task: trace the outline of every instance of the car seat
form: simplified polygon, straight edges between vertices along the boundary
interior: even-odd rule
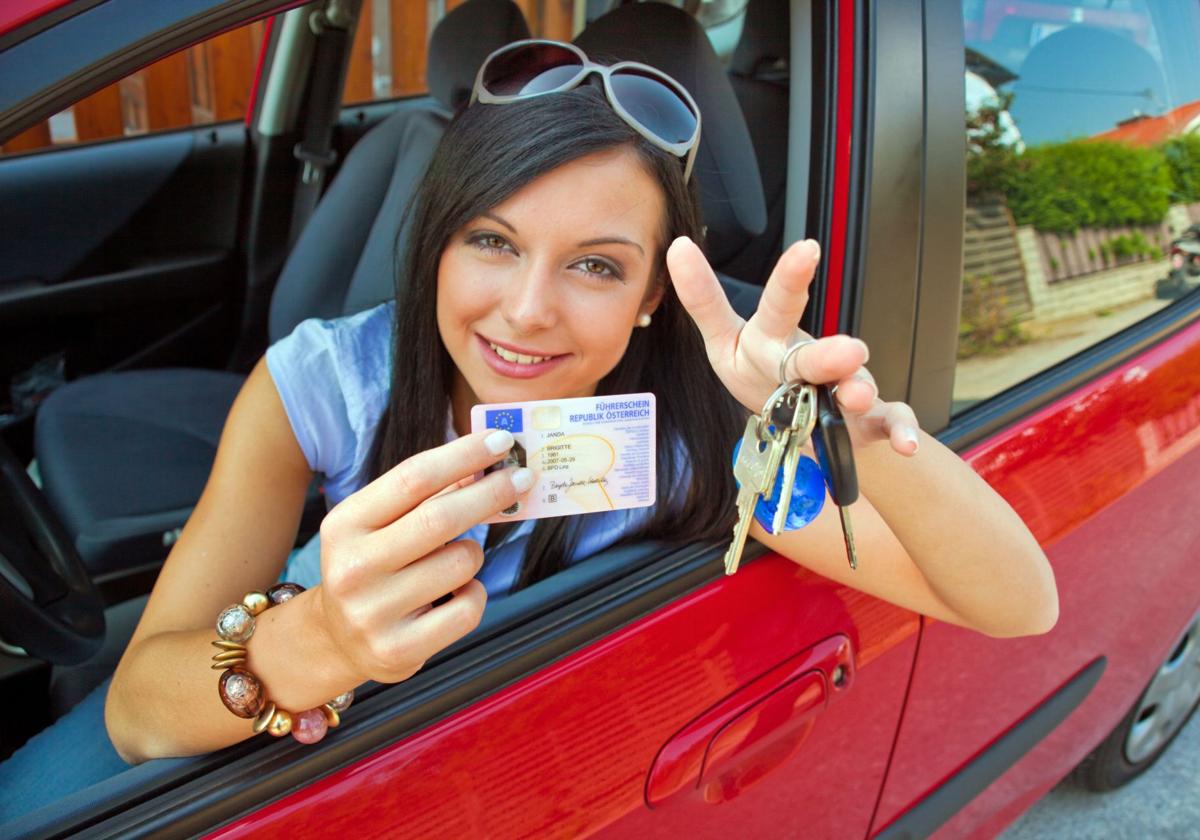
[[[789,135],[790,35],[790,17],[789,0],[750,0],[746,10],[742,32],[732,57],[729,72],[730,80],[745,117],[756,154],[766,203],[767,221],[763,234],[751,240],[722,264],[723,271],[752,283],[764,284],[782,252],[785,215]]]
[[[161,562],[165,554],[163,535],[186,522],[211,469],[224,420],[244,377],[227,372],[171,369],[102,374],[66,385],[45,400],[36,422],[35,448],[46,494],[60,515],[92,574],[98,578]],[[271,301],[269,328],[271,341],[284,336],[305,317],[332,318],[366,309],[393,296],[393,244],[404,204],[414,190],[453,108],[467,99],[478,64],[491,49],[527,34],[504,9],[516,9],[508,0],[471,0],[446,16],[430,44],[429,76],[438,107],[402,110],[367,133],[351,150],[289,257]],[[705,115],[696,168],[713,261],[740,248],[764,228],[766,213],[753,145],[729,80],[701,27],[683,11],[657,3],[622,7],[596,21],[576,40],[589,54],[636,58],[663,69],[690,89]],[[745,314],[754,311],[760,289],[725,278],[723,282],[734,307]],[[489,21],[481,21],[480,7],[490,11]]]
[[[179,368],[124,371],[86,377],[57,389],[40,407],[35,424],[35,453],[45,495],[61,518],[93,578],[100,582],[157,567],[199,498],[212,467],[224,421],[245,377],[233,372]],[[487,54],[505,43],[530,36],[523,15],[511,0],[469,0],[442,18],[429,41],[427,72],[433,98],[409,102],[369,132],[350,151],[283,266],[269,308],[269,339],[275,342],[306,317],[331,318],[368,308],[391,296],[396,225],[452,113],[470,91],[478,65]]]

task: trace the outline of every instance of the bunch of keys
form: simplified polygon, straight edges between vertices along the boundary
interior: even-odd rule
[[[726,575],[737,572],[752,516],[771,534],[799,528],[814,520],[823,506],[825,486],[839,511],[850,568],[857,568],[857,556],[847,507],[858,498],[857,480],[848,430],[830,388],[793,380],[780,386],[767,401],[761,415],[751,415],[734,455],[734,477],[740,488],[737,499],[738,516],[733,540],[725,556]],[[819,467],[803,454],[800,447],[811,438],[818,458]],[[797,475],[802,471],[801,484],[797,487]]]

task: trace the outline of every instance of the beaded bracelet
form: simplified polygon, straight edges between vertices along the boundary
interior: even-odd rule
[[[309,744],[322,740],[329,728],[339,726],[340,715],[353,702],[353,689],[318,707],[293,714],[282,709],[268,699],[260,680],[245,667],[247,656],[246,644],[255,630],[255,617],[270,607],[283,603],[304,591],[304,587],[293,583],[279,583],[264,592],[254,591],[246,594],[242,602],[225,608],[217,617],[216,628],[219,639],[211,643],[219,650],[213,657],[213,670],[223,670],[218,685],[218,693],[224,705],[237,716],[253,720],[253,730],[256,734],[265,731],[279,738],[290,733],[299,742]]]

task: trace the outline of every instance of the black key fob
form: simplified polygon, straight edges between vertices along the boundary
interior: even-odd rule
[[[836,399],[828,386],[820,385],[817,389],[817,419],[812,436],[815,451],[833,502],[840,507],[848,506],[857,500],[859,494],[857,478],[849,433],[846,423],[836,403]]]

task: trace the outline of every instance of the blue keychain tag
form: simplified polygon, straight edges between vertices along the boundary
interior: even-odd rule
[[[820,466],[808,456],[801,456],[798,461],[793,489],[784,530],[788,531],[797,530],[812,522],[821,512],[826,495],[826,481]],[[756,503],[754,517],[767,533],[774,533],[772,525],[783,483],[783,473],[781,468],[776,474],[775,484],[770,501],[759,497]],[[733,449],[733,462],[736,463],[741,444],[740,438]]]

